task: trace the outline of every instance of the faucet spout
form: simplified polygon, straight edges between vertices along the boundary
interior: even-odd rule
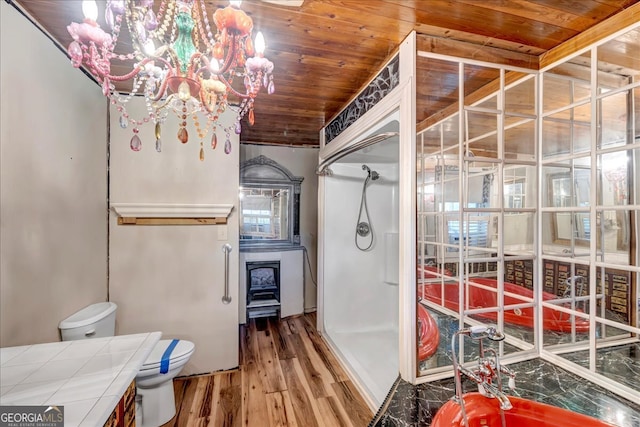
[[[496,398],[500,403],[500,408],[503,410],[508,410],[512,409],[512,405],[507,395],[505,394],[492,384],[487,382],[483,382],[480,386],[484,388],[491,396]]]

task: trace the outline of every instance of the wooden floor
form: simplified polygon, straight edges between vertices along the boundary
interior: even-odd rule
[[[240,369],[206,376],[188,377],[174,381],[177,408],[178,414],[164,427],[199,426],[249,426],[264,427],[287,426],[310,427],[350,426],[357,427],[367,426],[373,416],[371,411],[315,329],[315,314],[279,320],[274,318],[253,320],[240,330]]]

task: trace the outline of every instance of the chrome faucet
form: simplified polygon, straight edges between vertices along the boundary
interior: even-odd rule
[[[480,392],[487,397],[499,399],[501,411],[512,409],[512,405],[502,388],[502,373],[509,376],[508,387],[513,390],[515,386],[515,373],[505,366],[501,366],[498,354],[494,348],[484,349],[483,340],[488,339],[495,341],[505,340],[505,335],[493,326],[479,325],[459,330],[452,336],[451,348],[455,379],[455,396],[451,399],[460,405],[464,426],[468,427],[468,423],[462,391],[462,378],[463,374],[476,383]],[[479,342],[479,357],[477,367],[472,370],[459,365],[456,356],[455,343],[459,336],[466,336]],[[492,357],[486,357],[484,353],[491,353]],[[493,383],[496,379],[497,386]]]

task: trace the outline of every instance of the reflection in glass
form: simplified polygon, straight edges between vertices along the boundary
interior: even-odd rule
[[[240,239],[286,240],[289,238],[288,233],[288,221],[289,189],[243,187],[240,191],[240,222],[241,226],[240,235]]]

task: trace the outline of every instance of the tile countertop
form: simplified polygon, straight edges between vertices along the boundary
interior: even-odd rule
[[[65,426],[102,426],[106,421],[161,336],[160,332],[147,333],[109,337],[1,348],[0,353],[0,405],[43,405],[64,406]]]

